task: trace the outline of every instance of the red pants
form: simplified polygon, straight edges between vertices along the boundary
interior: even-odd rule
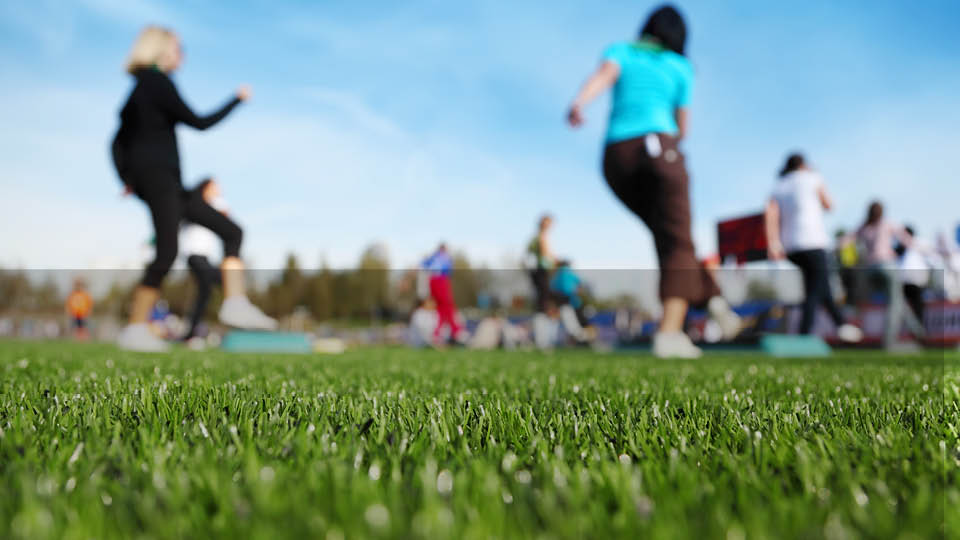
[[[431,295],[435,303],[438,316],[438,323],[434,333],[434,339],[438,338],[442,329],[445,324],[449,326],[452,338],[456,338],[461,329],[456,320],[456,307],[454,302],[450,278],[444,275],[437,275],[430,278],[429,284]]]

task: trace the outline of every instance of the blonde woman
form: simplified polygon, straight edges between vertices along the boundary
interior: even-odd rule
[[[242,86],[229,101],[214,113],[204,116],[197,115],[185,104],[169,76],[182,62],[183,54],[179,38],[172,30],[149,25],[140,33],[129,54],[126,70],[137,81],[120,114],[120,127],[111,147],[114,163],[128,193],[133,193],[149,207],[155,231],[156,253],[134,295],[129,323],[120,334],[118,344],[125,349],[148,351],[166,350],[166,344],[151,334],[147,325],[148,314],[159,296],[159,288],[177,256],[179,227],[184,219],[208,228],[217,234],[223,243],[225,256],[222,266],[225,299],[219,315],[224,324],[245,328],[272,329],[277,323],[250,303],[246,296],[243,278],[243,264],[238,255],[243,233],[238,225],[198,197],[191,197],[182,185],[175,127],[179,122],[202,130],[213,126],[225,117],[239,104],[250,97],[250,89]]]

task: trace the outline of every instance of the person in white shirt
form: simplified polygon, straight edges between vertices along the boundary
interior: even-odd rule
[[[903,284],[903,291],[907,304],[921,323],[923,322],[925,302],[924,296],[931,279],[931,266],[923,250],[914,239],[909,246],[901,243],[898,247],[900,277]],[[912,240],[916,237],[913,227],[907,226],[903,229]]]
[[[222,244],[217,235],[207,228],[185,220],[182,225],[179,239],[181,253],[185,256],[187,265],[196,283],[197,289],[193,307],[190,313],[190,327],[181,340],[186,342],[198,336],[198,331],[208,305],[213,286],[222,284],[222,273],[218,265],[212,263],[222,258]],[[211,207],[226,215],[228,208],[217,183],[209,178],[202,181],[194,189]]]
[[[856,241],[866,254],[868,276],[883,283],[887,294],[887,315],[885,319],[883,343],[887,350],[899,350],[903,345],[909,350],[916,348],[916,343],[901,344],[901,330],[904,325],[917,341],[926,338],[923,324],[907,306],[904,295],[900,271],[894,245],[895,240],[907,248],[912,247],[913,239],[902,225],[887,219],[884,215],[884,205],[879,201],[872,201],[869,205],[864,223],[847,241]]]
[[[787,259],[800,268],[803,278],[805,296],[800,329],[801,334],[811,334],[817,308],[823,306],[836,324],[838,337],[844,341],[859,342],[863,336],[861,329],[848,323],[834,301],[830,287],[828,263],[826,250],[830,243],[824,222],[824,212],[831,209],[832,203],[821,176],[807,165],[805,158],[796,153],[789,156],[780,174],[766,208],[765,215],[769,257],[774,260]]]

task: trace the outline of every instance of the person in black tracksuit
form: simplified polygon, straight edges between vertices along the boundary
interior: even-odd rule
[[[120,114],[120,126],[111,147],[114,165],[125,186],[125,192],[134,194],[148,206],[155,231],[156,253],[135,293],[129,329],[137,335],[121,336],[121,347],[127,337],[129,348],[155,350],[161,346],[145,337],[139,325],[146,322],[150,309],[158,297],[158,289],[177,256],[179,224],[185,219],[211,229],[221,238],[224,246],[224,270],[239,270],[225,274],[225,293],[241,295],[245,298],[239,253],[243,232],[235,222],[208,205],[198,193],[187,191],[183,188],[175,126],[183,124],[202,130],[212,127],[223,119],[238,105],[249,97],[249,89],[242,86],[230,100],[213,113],[205,116],[197,115],[184,102],[168,74],[178,68],[182,58],[179,40],[172,31],[151,25],[143,31],[135,44],[126,69],[137,81]]]

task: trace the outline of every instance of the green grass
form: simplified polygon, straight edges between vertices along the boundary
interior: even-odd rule
[[[0,538],[359,538],[363,537],[484,538],[498,537],[893,538],[957,537],[960,526],[960,407],[960,363],[955,353],[891,359],[878,353],[842,354],[828,360],[773,360],[754,355],[718,356],[687,362],[667,362],[627,355],[450,352],[367,349],[332,358],[181,352],[158,356],[123,353],[109,346],[0,342]]]

